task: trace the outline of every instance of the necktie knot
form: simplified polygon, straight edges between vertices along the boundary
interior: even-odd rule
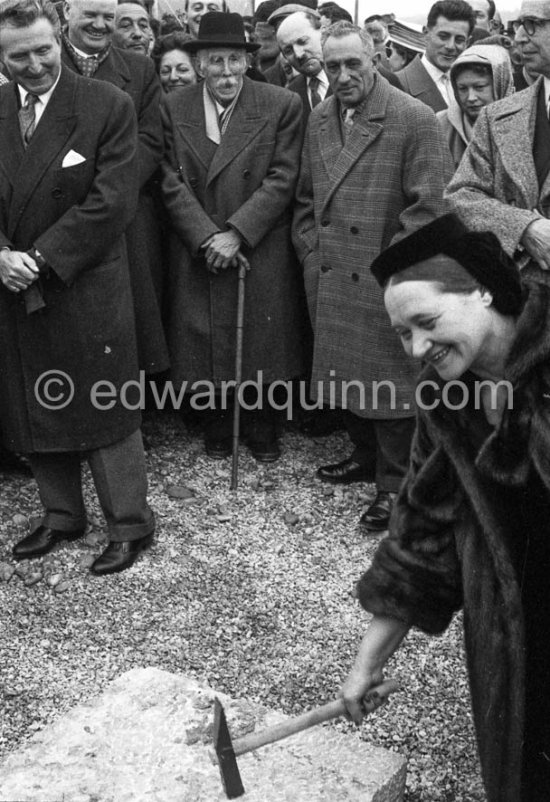
[[[28,93],[25,101],[24,108],[34,107],[36,103],[39,99],[39,96],[33,93]]]
[[[344,133],[346,137],[350,134],[354,124],[354,115],[356,110],[355,107],[345,108],[343,106],[341,113],[342,120]]]

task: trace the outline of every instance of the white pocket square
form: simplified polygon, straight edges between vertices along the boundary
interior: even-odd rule
[[[77,165],[86,161],[86,158],[74,150],[70,150],[65,156],[62,163],[62,168],[71,167]]]

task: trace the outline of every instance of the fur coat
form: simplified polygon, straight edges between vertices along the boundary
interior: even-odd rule
[[[388,537],[381,543],[370,568],[358,582],[360,603],[370,613],[394,617],[433,635],[445,630],[454,612],[463,606],[466,649],[474,718],[488,802],[515,802],[519,799],[524,713],[524,629],[520,590],[506,544],[507,533],[490,488],[492,481],[509,488],[521,488],[532,469],[539,475],[542,484],[550,493],[550,288],[527,284],[527,297],[505,377],[513,386],[513,409],[506,409],[499,427],[491,431],[472,461],[465,432],[472,424],[472,407],[454,411],[441,404],[441,392],[445,384],[432,367],[426,368],[420,379],[432,383],[423,394],[409,471],[396,503]]]

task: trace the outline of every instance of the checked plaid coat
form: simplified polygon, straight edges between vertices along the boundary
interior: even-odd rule
[[[314,332],[313,393],[321,381],[326,404],[335,389],[336,403],[363,417],[386,419],[414,416],[414,382],[419,366],[408,359],[389,323],[381,292],[369,269],[374,258],[397,239],[407,235],[444,212],[443,189],[452,172],[449,152],[432,109],[389,85],[384,78],[377,76],[364,108],[354,115],[354,124],[344,146],[342,137],[339,102],[331,96],[312,111],[305,140],[293,224],[293,242],[303,267],[307,298]],[[342,399],[342,382],[360,381],[365,386],[364,403],[359,390],[351,388]],[[373,394],[373,382],[393,382],[396,391],[393,400],[388,389]]]

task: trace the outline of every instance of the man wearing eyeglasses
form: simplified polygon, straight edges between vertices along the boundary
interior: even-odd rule
[[[525,0],[515,24],[515,42],[528,70],[540,76],[534,84],[523,91],[485,107],[479,115],[470,145],[447,189],[447,194],[460,216],[469,227],[476,230],[490,230],[497,234],[504,248],[529,275],[550,283],[550,226],[550,123],[548,117],[550,97],[550,0]]]

